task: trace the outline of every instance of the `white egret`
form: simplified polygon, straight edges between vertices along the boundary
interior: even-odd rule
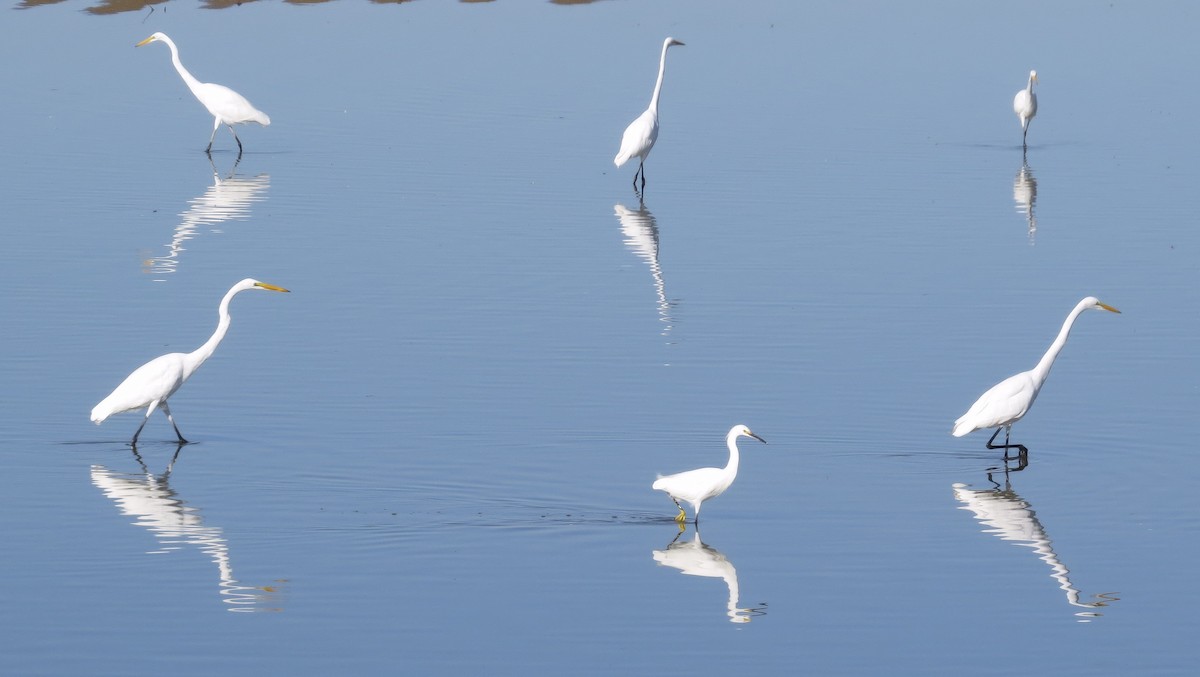
[[[109,395],[93,408],[90,419],[98,425],[114,414],[145,408],[145,418],[133,436],[132,443],[135,447],[142,429],[156,408],[161,408],[174,428],[180,442],[186,442],[173,419],[167,401],[200,366],[211,356],[224,337],[230,325],[231,319],[228,308],[233,297],[243,291],[254,289],[285,292],[289,290],[248,278],[237,283],[226,293],[219,306],[219,323],[213,334],[201,347],[190,353],[171,353],[157,357],[135,370]]]
[[[682,524],[686,519],[686,514],[679,501],[683,500],[691,504],[697,524],[701,505],[704,501],[720,495],[731,485],[737,474],[740,456],[736,441],[741,436],[751,437],[761,442],[767,442],[744,425],[735,425],[726,436],[726,443],[730,454],[728,462],[724,468],[707,467],[659,477],[652,485],[652,489],[666,492],[681,510],[675,519]]]
[[[206,152],[210,152],[215,135],[221,124],[225,124],[234,136],[239,148],[239,157],[242,151],[242,145],[232,125],[253,122],[266,126],[271,123],[268,115],[258,110],[244,97],[230,88],[215,83],[203,83],[197,80],[181,63],[177,46],[167,35],[161,32],[157,32],[134,46],[138,47],[157,41],[163,42],[169,47],[173,64],[182,79],[194,95],[214,117],[214,127]]]
[[[1087,310],[1100,309],[1116,313],[1120,311],[1090,296],[1081,300],[1068,315],[1055,340],[1034,368],[1007,378],[983,393],[967,412],[955,421],[952,431],[953,436],[960,437],[976,430],[997,428],[987,444],[988,449],[1002,449],[1017,448],[1023,454],[1028,450],[1021,444],[1009,445],[1009,437],[1012,425],[1019,420],[1029,411],[1048,376],[1055,360],[1066,343],[1074,322],[1081,313]],[[1005,445],[992,444],[1002,427],[1006,434]]]
[[[655,143],[659,133],[658,110],[659,99],[664,78],[666,54],[669,47],[673,45],[685,46],[683,43],[669,36],[663,43],[657,80],[654,89],[649,107],[627,127],[623,134],[620,150],[613,160],[618,168],[636,156],[639,160],[639,168],[634,177],[633,181],[635,192],[638,188],[638,175],[641,174],[641,189],[645,188],[644,163]]]
[[[1038,80],[1037,71],[1030,71],[1027,88],[1018,91],[1015,96],[1013,105],[1014,111],[1019,118],[1023,132],[1023,148],[1027,148],[1027,132],[1029,123],[1037,113],[1037,98],[1033,90],[1033,86]]]

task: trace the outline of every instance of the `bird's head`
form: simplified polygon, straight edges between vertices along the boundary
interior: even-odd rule
[[[752,432],[746,425],[737,425],[732,428],[730,432],[731,437],[747,436],[755,439],[765,444],[765,440]]]
[[[143,40],[135,45],[135,47],[140,47],[152,43],[152,42],[165,40],[167,36],[161,32],[155,32],[154,34]]]
[[[237,285],[246,289],[254,289],[281,292],[289,292],[290,290],[277,286],[249,278],[247,278]]]
[[[668,37],[666,40],[666,44],[669,48],[669,46],[684,46],[686,44],[672,37]]]
[[[1105,310],[1111,312],[1120,314],[1120,311],[1114,307],[1103,303],[1094,297],[1087,297],[1084,301],[1085,308],[1090,309]]]
[[[1038,78],[1036,70],[1031,70],[1030,75],[1030,80],[1035,83],[1039,82],[1038,81]]]

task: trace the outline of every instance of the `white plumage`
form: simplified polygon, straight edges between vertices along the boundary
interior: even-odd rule
[[[240,156],[243,147],[232,125],[253,122],[266,126],[270,124],[269,116],[256,108],[244,97],[235,91],[225,86],[213,83],[203,83],[197,80],[181,63],[177,46],[167,35],[161,32],[157,32],[134,46],[138,47],[157,41],[164,42],[170,49],[173,66],[195,96],[214,117],[214,126],[206,152],[210,152],[215,135],[221,124],[226,124],[237,142]]]
[[[1099,309],[1120,313],[1116,308],[1102,303],[1094,297],[1086,297],[1080,301],[1068,315],[1054,342],[1033,369],[1008,377],[982,394],[964,415],[955,420],[951,433],[957,438],[976,430],[993,428],[997,429],[987,444],[988,448],[1006,448],[1023,446],[1008,444],[1008,438],[1013,424],[1021,419],[1033,405],[1059,353],[1065,345],[1073,325],[1078,316],[1086,310]],[[1005,445],[992,444],[1001,427],[1006,431]]]
[[[1013,105],[1014,111],[1019,118],[1023,132],[1023,147],[1027,146],[1026,140],[1029,123],[1037,113],[1037,97],[1033,90],[1033,86],[1038,80],[1036,71],[1030,71],[1028,83],[1026,88],[1018,91],[1015,96]]]
[[[637,191],[638,175],[641,174],[641,188],[645,188],[644,163],[659,136],[658,105],[665,72],[665,61],[668,48],[675,44],[683,47],[683,43],[669,36],[663,43],[657,80],[649,107],[627,127],[623,134],[620,149],[614,160],[615,166],[620,167],[634,157],[639,158],[639,168],[632,180]]]
[[[697,523],[701,505],[704,501],[720,495],[731,485],[737,474],[740,456],[736,441],[739,436],[748,436],[765,443],[763,439],[752,432],[744,425],[736,425],[727,433],[726,442],[730,456],[725,468],[707,467],[659,477],[652,485],[652,489],[666,492],[680,509],[675,521],[684,522],[687,515],[678,501],[682,500],[691,504]]]
[[[211,337],[198,349],[189,353],[172,353],[160,356],[148,362],[135,370],[109,395],[94,407],[91,413],[91,420],[98,425],[114,414],[146,408],[144,420],[133,436],[132,444],[136,445],[137,440],[144,425],[156,408],[161,408],[174,428],[180,442],[186,442],[173,419],[167,401],[183,384],[213,353],[226,334],[232,319],[227,308],[235,295],[243,291],[253,289],[287,292],[286,289],[248,278],[237,283],[225,294],[218,308],[219,320],[217,328]]]

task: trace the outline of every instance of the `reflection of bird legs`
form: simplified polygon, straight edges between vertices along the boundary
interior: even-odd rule
[[[1005,449],[1005,460],[1009,459],[1008,453],[1008,449],[1014,448],[1019,450],[1019,457],[1025,457],[1029,451],[1024,445],[1018,444],[1009,444],[1009,437],[1011,426],[1002,426],[1006,434],[1005,442],[1002,446],[993,444],[994,441],[1001,429],[998,427],[986,445],[988,449]]]
[[[213,170],[214,178],[216,183],[221,183],[220,173],[215,164],[215,162],[210,151],[206,151],[206,155],[210,161],[210,165]],[[224,179],[227,180],[234,178],[238,166],[242,158],[242,154],[240,151],[229,173]]]
[[[177,444],[177,448],[160,479],[163,483],[167,481],[182,450],[184,443],[181,442]],[[135,459],[141,468],[144,474],[152,477],[152,473],[149,470],[137,449],[136,445],[133,445],[131,449]]]

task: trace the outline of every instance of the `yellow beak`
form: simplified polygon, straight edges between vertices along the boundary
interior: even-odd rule
[[[1108,311],[1120,314],[1122,312],[1115,308],[1103,303],[1097,303],[1100,307]]]
[[[280,287],[266,283],[258,282],[256,286],[267,290],[281,292],[289,292],[290,290]]]
[[[156,39],[152,36],[143,40],[135,45],[135,47],[140,47],[150,43]]]

